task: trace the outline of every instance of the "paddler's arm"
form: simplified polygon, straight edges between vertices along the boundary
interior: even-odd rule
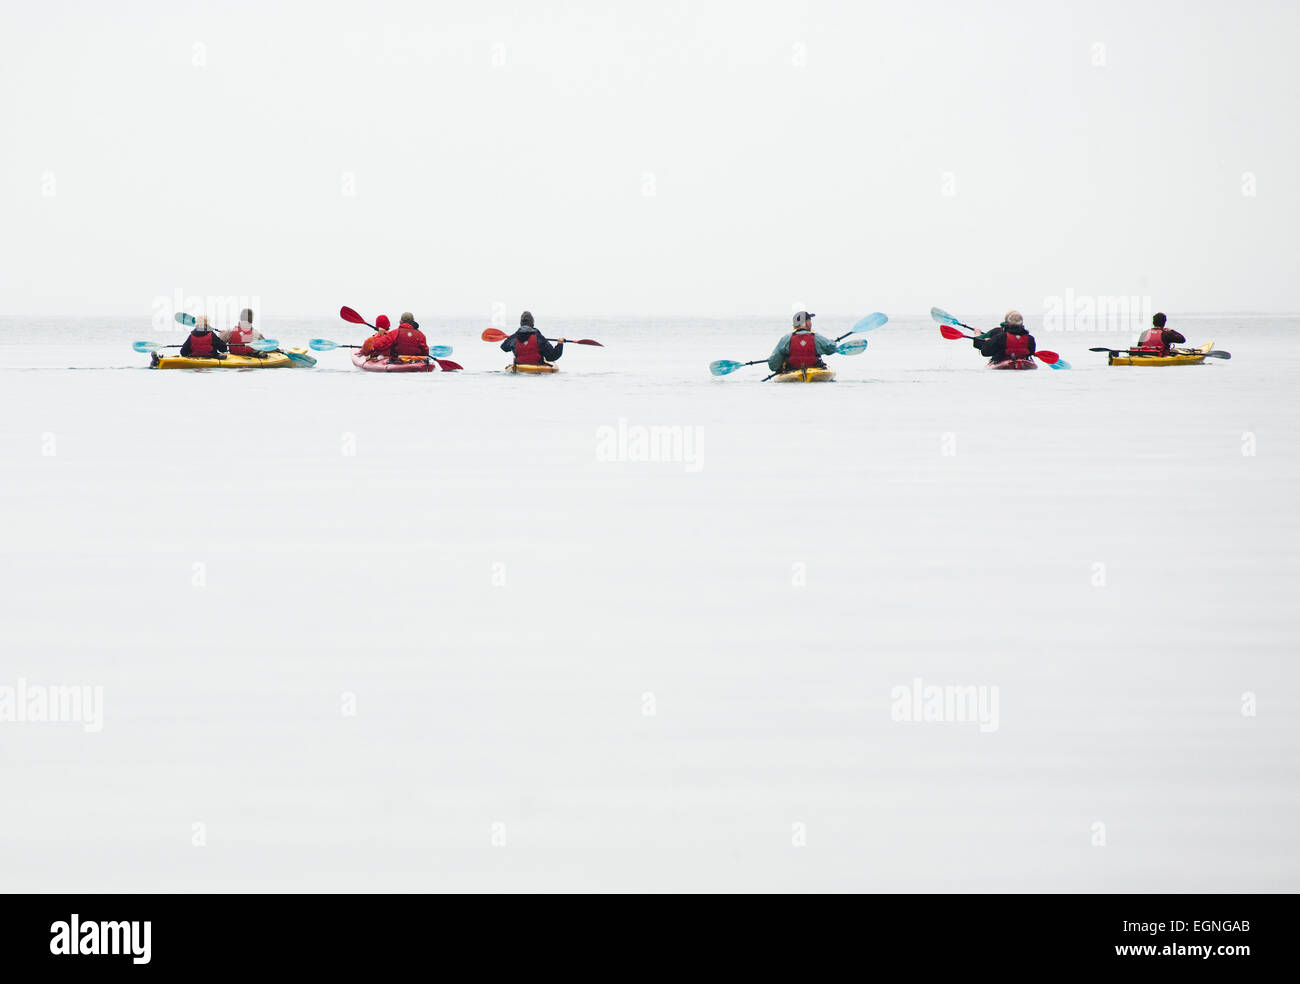
[[[539,336],[539,350],[544,360],[549,361],[555,361],[563,355],[564,338],[559,339],[557,343],[553,345],[545,338]]]
[[[219,353],[228,353],[228,346],[226,341],[221,337],[219,333],[214,332],[213,345],[214,343],[214,350]]]
[[[1163,330],[1163,341],[1166,346],[1177,344],[1182,344],[1186,342],[1186,338],[1179,332],[1175,330],[1167,328]]]
[[[779,372],[784,366],[789,354],[789,347],[791,335],[787,334],[780,340],[768,359],[768,367],[773,372]]]
[[[824,355],[836,354],[837,350],[837,343],[833,340],[819,334],[814,335],[818,353]]]
[[[513,353],[515,347],[516,335],[510,335],[500,345],[501,350],[509,353]]]

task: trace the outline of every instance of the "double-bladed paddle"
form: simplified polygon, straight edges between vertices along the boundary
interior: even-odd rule
[[[1103,347],[1092,347],[1087,351],[1096,352],[1106,352],[1111,356],[1150,357],[1158,357],[1158,353],[1154,353],[1150,351],[1129,349],[1121,350],[1114,350]],[[1231,353],[1221,350],[1212,350],[1208,352],[1201,352],[1197,350],[1191,350],[1170,348],[1171,354],[1201,356],[1206,358],[1231,359]]]
[[[486,328],[481,335],[481,339],[486,342],[493,343],[500,343],[511,335],[497,328]],[[564,339],[569,344],[603,347],[603,344],[598,341],[590,339]],[[548,342],[554,343],[558,339],[546,338]]]

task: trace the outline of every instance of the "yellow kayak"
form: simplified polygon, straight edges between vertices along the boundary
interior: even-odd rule
[[[818,368],[814,367],[780,373],[774,376],[775,382],[828,382],[835,380],[835,372],[827,368]]]
[[[523,364],[511,364],[504,368],[507,373],[537,374],[549,374],[558,372],[558,368],[552,364],[545,363],[537,365]]]
[[[1195,349],[1179,351],[1166,356],[1124,355],[1108,355],[1108,364],[1114,366],[1159,366],[1196,365],[1205,362],[1205,354],[1213,349],[1214,342],[1211,341]]]
[[[294,363],[288,355],[280,352],[265,353],[257,356],[229,355],[220,358],[203,357],[163,356],[154,351],[151,356],[151,368],[158,369],[258,369],[291,367]],[[304,356],[307,350],[291,350]]]

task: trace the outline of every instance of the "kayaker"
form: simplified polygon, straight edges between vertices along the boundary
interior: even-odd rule
[[[835,353],[838,349],[835,341],[814,332],[811,322],[815,315],[801,310],[793,316],[793,332],[782,337],[769,357],[768,366],[775,373],[785,372],[807,368],[826,368],[821,356]]]
[[[420,329],[411,312],[405,312],[401,315],[398,328],[375,334],[366,340],[361,347],[361,353],[368,356],[387,355],[395,359],[405,356],[428,357],[429,351],[426,337]]]
[[[264,339],[264,335],[253,327],[253,311],[249,309],[243,309],[240,314],[239,325],[221,333],[222,339],[227,343],[231,354],[247,356],[253,356],[261,354],[246,343],[254,341]]]
[[[1021,360],[1029,359],[1036,350],[1036,340],[1026,331],[1021,313],[1015,310],[1007,312],[999,326],[974,338],[973,346],[993,362],[1001,362],[1012,359]]]
[[[194,357],[199,358],[220,356],[228,353],[229,347],[220,334],[212,330],[209,320],[206,316],[199,316],[191,332],[180,348],[180,356],[185,357]]]
[[[1153,316],[1152,323],[1153,327],[1145,331],[1141,336],[1138,343],[1131,351],[1136,352],[1149,353],[1162,356],[1168,355],[1171,345],[1186,343],[1186,338],[1176,330],[1166,328],[1167,318],[1163,312],[1158,312]]]
[[[533,315],[527,310],[520,315],[520,328],[501,343],[501,350],[514,354],[514,364],[533,365],[548,364],[557,360],[562,356],[565,339],[561,338],[553,344],[539,333],[535,326]]]

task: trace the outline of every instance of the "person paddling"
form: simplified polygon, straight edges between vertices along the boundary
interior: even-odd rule
[[[811,322],[815,315],[801,310],[793,316],[793,331],[781,338],[768,359],[768,366],[774,374],[812,368],[826,368],[821,356],[837,353],[837,345],[835,341],[814,332]]]
[[[1138,343],[1131,351],[1136,352],[1148,353],[1161,356],[1167,356],[1172,345],[1185,343],[1186,339],[1182,334],[1175,330],[1166,327],[1167,319],[1163,311],[1154,315],[1152,321],[1153,327],[1143,332]]]
[[[1036,342],[1033,336],[1027,332],[1020,312],[1012,310],[1007,312],[999,326],[974,338],[973,346],[993,362],[1001,362],[1009,360],[1028,360],[1036,350]]]
[[[240,314],[239,325],[221,333],[221,338],[228,344],[230,354],[246,356],[256,356],[261,354],[246,343],[264,339],[264,335],[253,327],[253,311],[249,309],[243,309]]]
[[[535,327],[533,315],[527,310],[520,315],[520,327],[514,334],[506,338],[499,346],[502,350],[513,354],[515,365],[548,365],[562,357],[565,339],[561,338],[553,344],[541,335]]]
[[[228,352],[229,347],[220,334],[213,331],[208,318],[204,316],[198,316],[193,328],[180,349],[180,357],[208,358],[222,356]]]
[[[372,335],[362,344],[360,352],[372,358],[386,355],[396,362],[401,356],[422,357],[429,357],[429,349],[426,337],[420,329],[411,312],[404,312],[401,316],[398,328]]]

